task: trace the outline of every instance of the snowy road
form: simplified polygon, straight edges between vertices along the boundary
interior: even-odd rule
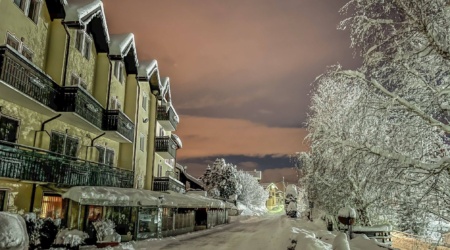
[[[254,218],[238,223],[234,223],[224,230],[216,231],[196,237],[192,237],[188,239],[171,243],[160,249],[175,249],[198,250],[202,249],[206,250],[249,249],[286,249],[290,233],[289,221],[285,215],[277,214],[279,215],[269,215],[262,217]]]
[[[147,240],[129,243],[125,243],[120,247],[115,247],[114,250],[134,249],[138,250],[151,249],[156,249],[169,250],[173,249],[194,250],[233,250],[237,249],[250,250],[286,250],[290,242],[290,235],[296,235],[297,242],[296,250],[331,250],[333,240],[335,235],[325,230],[324,224],[319,220],[312,222],[302,219],[292,219],[287,217],[283,212],[279,214],[269,214],[259,217],[250,217],[211,229],[191,233],[168,238]],[[350,250],[387,250],[377,246],[372,241],[360,238],[357,238],[350,243]],[[81,247],[82,250],[92,250],[98,248],[86,247]],[[292,233],[295,230],[296,234]]]

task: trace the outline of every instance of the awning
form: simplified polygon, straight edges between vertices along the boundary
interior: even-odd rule
[[[159,193],[147,190],[134,189],[130,188],[101,187],[87,186],[77,186],[69,189],[62,197],[75,201],[83,205],[113,206],[158,206],[159,200]]]
[[[112,206],[132,206],[136,207],[155,206],[165,207],[180,208],[231,208],[231,204],[215,199],[194,194],[182,194],[171,191],[165,192],[158,192],[146,190],[127,188],[104,187],[82,186],[77,186],[69,189],[62,197],[75,201],[83,205]]]

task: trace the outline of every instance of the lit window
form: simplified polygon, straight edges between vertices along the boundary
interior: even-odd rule
[[[62,210],[62,197],[58,195],[48,194],[44,194],[42,201],[41,215],[39,216],[42,218],[50,218],[54,219],[63,217]]]

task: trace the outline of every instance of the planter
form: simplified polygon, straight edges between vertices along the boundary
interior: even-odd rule
[[[115,246],[119,246],[120,243],[118,242],[97,242],[96,244],[97,248],[104,248],[109,246],[113,247]]]

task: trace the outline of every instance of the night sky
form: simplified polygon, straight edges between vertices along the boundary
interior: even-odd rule
[[[339,63],[348,68],[356,68],[360,62],[353,56],[348,32],[337,30],[337,26],[343,18],[338,11],[345,4],[345,0],[171,0],[160,1],[146,0],[103,0],[106,13],[108,28],[111,34],[134,32],[140,61],[157,59],[161,76],[170,76],[172,99],[176,110],[180,117],[180,123],[175,133],[181,137],[184,147],[177,152],[177,162],[188,167],[188,172],[197,177],[217,158],[224,158],[229,162],[237,165],[239,169],[263,171],[263,182],[279,182],[283,177],[292,184],[298,176],[288,155],[309,149],[303,138],[307,133],[304,128],[309,108],[311,85],[315,78],[326,70],[327,66]]]

